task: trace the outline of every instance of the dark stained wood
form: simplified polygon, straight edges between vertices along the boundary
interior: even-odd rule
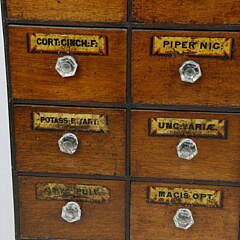
[[[19,177],[20,203],[20,214],[21,236],[23,238],[75,239],[80,240],[84,239],[93,240],[97,239],[106,240],[110,240],[114,239],[119,240],[124,240],[124,182],[117,181],[87,180],[53,178]],[[78,202],[82,210],[83,217],[80,221],[73,223],[66,223],[61,217],[62,208],[66,203],[68,201],[53,201],[37,200],[35,193],[35,185],[38,183],[52,183],[63,184],[88,184],[106,186],[111,192],[111,199],[106,203],[99,204],[95,203]]]
[[[121,103],[125,102],[126,78],[126,31],[124,30],[83,29],[75,28],[68,29],[64,28],[29,27],[11,26],[9,29],[9,48],[10,53],[9,57],[11,72],[11,76],[12,94],[14,99],[57,100],[86,101],[97,102],[114,102]],[[79,67],[74,77],[67,78],[63,78],[56,72],[55,68],[56,62],[59,56],[69,55],[68,54],[30,53],[27,50],[27,33],[49,33],[72,34],[100,34],[108,37],[109,52],[108,56],[89,56],[73,55],[78,63]]]
[[[131,215],[131,240],[181,240],[185,239],[198,240],[206,239],[205,240],[238,240],[239,220],[239,205],[240,189],[236,188],[190,185],[150,183],[133,183],[132,186]],[[224,193],[224,205],[222,209],[209,208],[205,207],[186,207],[192,211],[192,212],[195,223],[188,230],[184,230],[176,228],[173,221],[173,217],[178,209],[184,207],[180,205],[164,205],[147,203],[147,192],[146,190],[148,186],[165,186],[170,187],[210,189],[217,190],[222,190]]]
[[[131,139],[131,164],[132,176],[181,179],[210,180],[240,181],[240,116],[237,114],[216,114],[194,113],[183,112],[139,111],[133,111],[131,122],[132,126]],[[228,121],[228,135],[227,139],[197,138],[191,138],[196,142],[198,149],[198,154],[193,160],[182,160],[177,155],[176,146],[183,137],[154,137],[148,136],[148,119],[152,117],[161,117],[180,118],[213,119],[224,119]]]
[[[83,108],[33,107],[27,107],[19,106],[14,108],[16,153],[16,164],[17,170],[21,171],[34,172],[65,173],[88,174],[93,175],[97,174],[104,175],[125,175],[125,138],[124,134],[125,124],[125,113],[121,110],[114,110]],[[77,132],[75,133],[79,141],[79,146],[76,152],[72,155],[70,155],[60,152],[58,145],[58,139],[66,132],[62,131],[42,130],[33,130],[32,127],[31,113],[34,112],[53,112],[103,114],[107,115],[109,120],[109,133],[95,133]]]
[[[87,1],[83,0],[69,0],[65,1],[61,0],[56,1],[40,0],[22,0],[7,0],[8,18],[15,19],[23,19],[46,20],[57,20],[80,21],[95,21],[104,22],[108,21],[113,22],[126,21],[127,15],[127,0],[110,0],[112,1],[104,0],[101,1],[97,0],[91,0]]]
[[[132,8],[133,20],[139,22],[152,22],[169,23],[192,24],[240,24],[240,4],[239,0],[228,0],[220,1],[216,0],[196,1],[192,1],[188,0],[186,1],[170,0],[166,1],[162,0],[132,0]]]
[[[199,32],[147,31],[141,31],[135,30],[133,34],[132,61],[132,97],[134,103],[139,103],[177,105],[190,105],[233,106],[240,106],[240,87],[239,83],[240,67],[240,37],[239,33],[223,32]],[[181,55],[177,55],[173,57],[163,56],[150,56],[150,41],[153,36],[181,36],[204,37],[222,37],[234,39],[234,50],[232,59],[205,57],[190,57]],[[198,81],[193,84],[184,83],[180,80],[179,71],[179,67],[187,60],[193,60],[199,63],[201,67],[203,76]]]

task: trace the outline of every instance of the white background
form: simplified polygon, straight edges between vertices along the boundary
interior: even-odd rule
[[[3,38],[2,23],[1,10],[0,13],[0,240],[14,240],[15,238],[14,228],[13,205],[12,181],[11,172],[10,147],[9,126],[8,112],[7,89],[6,81],[5,64],[4,47]]]

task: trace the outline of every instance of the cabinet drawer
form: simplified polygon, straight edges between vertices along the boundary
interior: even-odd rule
[[[233,181],[240,181],[240,151],[240,118],[239,114],[225,114],[182,112],[148,111],[132,111],[132,117],[131,150],[132,168],[132,176],[183,179],[220,180]],[[190,139],[189,142],[184,140]]]
[[[43,20],[51,20],[74,21],[78,21],[89,22],[93,21],[98,22],[103,22],[107,21],[114,22],[126,21],[127,11],[127,0],[114,0],[110,1],[106,0],[101,1],[95,0],[83,1],[85,0],[52,1],[42,0],[44,1],[36,0],[32,1],[28,0],[6,0],[7,4],[7,10],[8,18],[13,19],[20,19]]]
[[[42,107],[30,107],[18,106],[14,108],[15,122],[16,161],[17,170],[21,171],[36,172],[47,172],[68,173],[112,175],[124,175],[125,167],[125,112],[121,110],[80,108]],[[67,137],[69,133],[75,135]]]
[[[20,232],[22,238],[61,239],[87,239],[91,240],[98,239],[106,240],[116,239],[120,240],[124,239],[124,182],[96,180],[85,180],[57,178],[21,177],[19,179],[20,201],[21,205],[20,212]],[[69,207],[65,206],[70,202],[78,203],[80,210],[74,207],[73,216],[71,219],[71,210],[69,213]]]
[[[173,105],[200,105],[223,106],[240,106],[239,93],[240,95],[240,87],[238,83],[238,77],[240,73],[240,62],[239,33],[233,32],[183,32],[177,31],[173,32],[161,31],[145,31],[135,30],[133,34],[132,65],[132,95],[134,103]],[[180,79],[180,67],[183,66],[182,71],[185,78],[187,73],[193,77],[194,83],[190,83]],[[200,70],[197,68],[192,68],[185,62],[192,61],[199,65]],[[194,72],[187,72],[187,70],[194,70]]]
[[[211,240],[237,240],[239,229],[239,201],[240,193],[239,188],[220,187],[212,186],[170,184],[156,183],[135,183],[132,185],[131,216],[131,240],[145,240],[149,239],[154,240],[180,240],[185,239],[198,240],[202,239]],[[175,213],[180,209],[187,209],[191,211],[194,224],[192,224],[192,220],[189,215],[185,215],[187,219],[181,221],[183,215]],[[208,199],[213,199],[219,203],[213,207],[213,201]],[[190,227],[187,229],[177,228],[180,227]],[[183,211],[188,214],[190,211]],[[215,192],[218,196],[214,196]],[[175,223],[173,219],[175,215]]]
[[[126,30],[114,30],[92,29],[66,28],[28,27],[10,26],[9,31],[9,42],[12,94],[14,99],[53,100],[65,100],[69,101],[121,103],[125,102],[126,78]],[[63,78],[57,71],[56,67],[65,73]],[[77,63],[73,63],[74,60],[62,57],[69,56],[74,58]],[[75,75],[71,76],[69,75],[76,70]]]
[[[133,19],[138,22],[150,22],[155,23],[155,22],[175,24],[240,24],[240,19],[239,15],[240,13],[240,8],[238,0],[229,0],[220,2],[216,0],[196,1],[188,1],[180,2],[176,0],[165,1],[161,0],[133,0],[132,7],[132,11]]]

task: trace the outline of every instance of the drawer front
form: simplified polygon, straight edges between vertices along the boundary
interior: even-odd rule
[[[224,239],[234,240],[238,240],[239,222],[239,202],[240,192],[238,188],[233,188],[210,186],[187,185],[154,183],[133,183],[132,188],[131,213],[131,239],[134,240],[163,240],[167,239],[172,240],[180,240],[185,239],[198,240],[202,239],[211,240],[226,240]],[[181,219],[181,213],[176,214],[177,212],[181,208],[190,210],[191,212],[188,217],[193,217],[194,225],[189,218],[182,226]],[[223,201],[222,206],[214,207],[209,207],[212,203],[207,199],[211,198],[215,191],[223,195],[213,198],[218,201],[221,199]],[[174,195],[180,197],[176,200],[181,202],[182,199],[190,205],[170,203],[162,203],[167,200],[175,202],[176,198],[168,196],[172,196]],[[189,204],[190,201],[195,198],[194,205]],[[201,204],[204,202],[204,206],[199,207],[196,203]],[[190,227],[187,229],[178,228],[183,226]],[[159,200],[155,202],[150,201],[155,198]],[[159,198],[158,194],[161,194],[162,198]],[[175,215],[175,223],[173,219]],[[149,192],[154,194],[149,195]]]
[[[21,205],[20,212],[20,230],[22,238],[61,239],[87,239],[91,240],[98,239],[107,240],[116,239],[120,240],[124,239],[124,182],[96,180],[85,180],[56,178],[19,177],[20,201]],[[81,209],[73,213],[76,218],[72,218],[72,222],[68,222],[69,218],[67,218],[68,208],[62,209],[69,202],[74,202],[78,204]],[[93,199],[98,198],[98,202]],[[74,192],[73,196],[70,195]]]
[[[131,150],[132,168],[132,176],[148,177],[182,179],[218,180],[235,181],[240,181],[240,161],[239,157],[240,143],[240,116],[237,114],[214,114],[186,112],[142,111],[132,111],[132,117]],[[190,139],[194,143],[184,143],[183,139]]]
[[[239,33],[229,32],[184,32],[150,31],[143,31],[135,30],[133,34],[132,65],[132,95],[134,103],[184,105],[201,105],[224,106],[240,106],[239,93],[240,95],[240,88],[237,80],[240,73],[240,66]],[[180,66],[186,66],[187,61],[193,61],[200,66],[196,73],[192,74],[194,82],[192,83],[180,79]],[[186,68],[181,68],[185,77],[186,77]]]
[[[18,171],[39,172],[48,172],[67,173],[113,175],[124,175],[125,169],[125,112],[121,110],[78,108],[40,107],[28,107],[18,106],[14,108],[15,122],[16,161]],[[75,134],[69,139],[65,137],[67,133]],[[69,142],[70,146],[64,146],[68,144]]]
[[[14,99],[19,99],[66,100],[71,101],[121,103],[125,102],[126,78],[126,30],[105,30],[70,28],[22,27],[12,26],[9,29],[10,61],[11,73],[12,94]],[[74,71],[69,71],[67,77],[63,77],[54,69],[63,63],[69,62],[64,56],[69,56],[74,58],[76,63],[68,66]],[[69,74],[75,71],[75,75],[71,76]]]
[[[132,7],[132,11],[133,19],[138,22],[149,22],[156,23],[154,22],[166,23],[189,24],[240,24],[240,19],[239,15],[240,11],[240,8],[238,0],[226,0],[220,2],[216,0],[198,1],[188,1],[180,2],[176,0],[167,1],[159,0],[133,0]]]
[[[95,0],[86,1],[82,0],[52,1],[44,0],[43,1],[37,0],[33,1],[25,0],[22,1],[18,0],[7,0],[7,10],[8,18],[15,19],[54,20],[81,21],[85,22],[94,21],[101,22],[108,21],[113,22],[126,21],[127,11],[127,0],[114,0],[110,1],[106,0],[101,1]]]

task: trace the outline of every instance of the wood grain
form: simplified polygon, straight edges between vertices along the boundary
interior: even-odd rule
[[[240,181],[240,127],[240,118],[239,114],[214,114],[185,112],[143,111],[133,111],[131,121],[132,128],[131,137],[131,167],[133,176],[148,177],[182,179],[209,180]],[[183,137],[153,137],[148,135],[148,119],[152,117],[168,117],[173,118],[220,119],[224,119],[228,121],[228,135],[227,139],[197,138],[191,138],[196,142],[198,149],[198,154],[193,160],[182,160],[177,156],[176,147],[177,145]]]
[[[7,0],[7,11],[8,18],[15,19],[22,19],[47,20],[56,20],[79,21],[87,22],[91,21],[102,22],[108,21],[113,22],[126,21],[127,15],[127,0],[110,0],[112,1],[104,0],[100,1],[96,0],[91,0],[87,1],[81,0],[69,0],[65,1],[61,0],[52,1],[44,0],[22,0]]]
[[[196,1],[187,0],[187,1],[170,0],[166,1],[162,0],[133,0],[132,5],[133,10],[132,11],[134,21],[141,22],[152,22],[186,24],[240,24],[240,4],[239,0],[228,0],[220,1],[216,0]]]
[[[16,154],[16,166],[19,171],[35,172],[64,173],[72,173],[96,175],[96,174],[105,175],[125,175],[125,169],[125,115],[124,111],[120,110],[80,108],[42,107],[36,107],[30,106],[26,107],[18,106],[14,110],[15,132]],[[58,139],[67,131],[38,130],[34,130],[33,131],[31,113],[34,112],[53,112],[101,114],[107,115],[109,120],[109,133],[97,133],[75,132],[76,135],[79,141],[79,146],[75,154],[70,155],[60,152],[58,145]]]
[[[132,61],[132,97],[134,103],[186,105],[240,106],[240,87],[238,79],[240,72],[240,43],[239,33],[229,32],[190,32],[186,31],[182,32],[178,31],[145,31],[135,30],[133,34]],[[150,56],[150,45],[152,36],[180,36],[203,37],[221,37],[234,39],[234,49],[232,59],[207,57],[190,57],[181,55],[177,55],[172,57],[166,56]],[[193,84],[184,83],[180,80],[179,71],[179,67],[187,60],[193,60],[200,64],[203,76],[198,81]]]
[[[26,238],[70,239],[79,240],[85,239],[92,240],[98,239],[105,240],[111,240],[113,239],[120,240],[124,239],[124,188],[124,182],[95,180],[87,180],[56,178],[19,177],[20,205],[20,215],[21,237]],[[61,213],[62,207],[67,203],[64,201],[52,201],[36,200],[35,189],[35,185],[38,183],[46,183],[73,184],[88,184],[105,186],[111,190],[111,199],[106,203],[101,204],[82,202],[78,202],[82,210],[83,214],[82,218],[80,221],[73,223],[66,223],[61,217]]]
[[[239,206],[240,188],[233,188],[209,186],[189,185],[172,184],[150,183],[132,183],[131,216],[131,240],[181,240],[185,239],[198,240],[206,239],[204,240],[238,240],[239,222]],[[190,229],[184,230],[176,228],[173,221],[173,217],[178,209],[185,206],[152,204],[146,202],[147,191],[146,190],[148,186],[164,186],[186,188],[196,188],[205,189],[222,190],[224,193],[224,205],[222,209],[218,209],[202,207],[186,207],[192,211],[192,212],[195,223]]]
[[[55,100],[63,100],[97,102],[110,102],[121,103],[125,102],[126,78],[126,30],[120,30],[87,29],[73,28],[29,27],[9,26],[9,59],[11,71],[11,79],[12,95],[14,99]],[[58,57],[69,54],[53,54],[45,53],[41,54],[35,53],[29,53],[27,49],[27,33],[41,33],[80,34],[92,34],[103,35],[108,38],[109,53],[108,56],[84,56],[72,54],[78,63],[79,67],[74,77],[67,78],[63,78],[56,72],[55,67]]]

